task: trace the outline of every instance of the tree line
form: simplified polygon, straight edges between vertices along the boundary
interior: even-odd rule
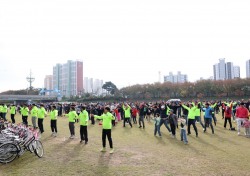
[[[202,80],[191,83],[192,82],[180,83],[170,83],[172,82],[159,83],[139,85],[140,84],[127,87],[121,89],[116,93],[121,94],[124,98],[138,99],[145,99],[178,98],[200,98],[198,99],[214,97],[220,99],[231,97],[246,97],[250,96],[250,79],[234,79],[232,80],[223,80],[219,81],[209,80]]]

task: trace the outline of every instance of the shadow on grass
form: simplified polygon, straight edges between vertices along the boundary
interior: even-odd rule
[[[212,148],[217,151],[220,151],[224,153],[228,153],[227,152],[221,149],[214,145],[213,145],[210,143],[206,141],[199,137],[198,138],[191,136],[190,137],[198,139],[196,141],[210,148]],[[215,134],[212,135],[215,136]]]

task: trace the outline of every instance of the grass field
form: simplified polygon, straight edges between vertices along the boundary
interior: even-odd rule
[[[146,129],[140,129],[136,125],[131,129],[128,124],[124,129],[121,122],[112,130],[112,136],[115,150],[115,154],[103,153],[99,152],[102,147],[101,136],[102,127],[97,124],[95,126],[89,125],[88,129],[89,137],[89,143],[86,145],[79,143],[79,124],[76,124],[76,129],[77,139],[72,140],[68,139],[69,135],[68,122],[65,117],[58,117],[58,138],[50,137],[51,133],[50,131],[49,118],[44,121],[45,131],[41,139],[45,152],[44,157],[40,159],[33,154],[27,153],[9,164],[4,164],[0,165],[0,175],[6,176],[21,175],[19,176],[30,175],[36,176],[39,175],[45,176],[76,175],[100,175],[120,175],[139,176],[150,175],[154,176],[163,175],[223,175],[228,176],[232,175],[239,176],[243,176],[250,175],[250,139],[243,136],[237,136],[237,132],[224,129],[221,116],[217,115],[218,122],[215,128],[215,135],[211,134],[211,129],[207,128],[207,133],[203,133],[201,127],[198,123],[199,137],[195,137],[194,131],[191,127],[192,136],[188,136],[189,144],[185,146],[180,140],[179,131],[177,128],[177,139],[172,139],[164,126],[160,127],[163,134],[162,138],[155,137],[153,134],[154,124],[146,122]],[[15,118],[20,122],[21,119],[19,115]],[[234,122],[232,126],[237,126]]]

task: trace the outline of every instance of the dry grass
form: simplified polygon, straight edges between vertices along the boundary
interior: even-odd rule
[[[200,125],[197,124],[199,131],[199,138],[195,137],[193,129],[191,128],[192,135],[188,136],[189,144],[185,146],[180,140],[178,128],[177,131],[177,139],[172,139],[163,125],[161,129],[163,134],[163,138],[154,137],[153,132],[154,127],[153,123],[146,122],[146,130],[140,129],[136,126],[123,128],[121,122],[111,131],[115,149],[115,154],[103,153],[99,152],[102,146],[101,139],[101,128],[98,124],[94,126],[90,125],[88,129],[89,135],[89,145],[79,144],[79,125],[80,124],[76,124],[76,133],[78,138],[73,140],[68,139],[69,135],[68,122],[65,117],[59,117],[58,122],[59,133],[57,138],[50,137],[49,119],[47,118],[44,123],[45,128],[45,132],[41,139],[43,143],[45,151],[44,157],[40,159],[28,152],[10,164],[4,165],[0,165],[0,175],[16,175],[20,176],[25,175],[41,175],[45,176],[76,175],[134,175],[138,176],[147,175],[151,175],[155,176],[162,175],[224,175],[228,176],[233,175],[249,175],[250,157],[250,152],[249,148],[250,140],[242,136],[237,136],[236,132],[225,130],[220,116],[217,117],[219,121],[215,129],[215,133],[213,136],[210,129],[204,134]],[[19,115],[15,118],[20,122],[21,119]]]

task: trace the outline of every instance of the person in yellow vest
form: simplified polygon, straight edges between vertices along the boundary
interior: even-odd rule
[[[71,111],[67,114],[64,115],[67,116],[69,121],[69,122],[70,137],[68,138],[73,139],[75,138],[75,125],[74,125],[76,120],[78,117],[78,116],[75,110],[75,107],[71,107],[70,110]]]
[[[23,124],[28,125],[28,119],[29,109],[25,103],[23,106],[22,113],[21,111],[22,114],[22,119],[23,117],[22,121],[23,119]]]
[[[56,137],[57,135],[57,120],[58,112],[56,108],[57,107],[53,105],[51,111],[50,112],[51,124],[51,128],[52,134],[50,135]]]
[[[32,107],[31,114],[33,127],[36,128],[37,126],[36,127],[36,122],[38,110],[37,106],[34,104],[32,104]]]
[[[0,118],[4,118],[2,116],[3,108],[3,104],[0,104]]]
[[[37,115],[38,121],[38,126],[41,133],[42,134],[44,132],[43,121],[45,117],[47,114],[46,110],[45,109],[43,104],[42,103],[38,109]]]
[[[11,118],[13,125],[15,122],[15,118],[16,110],[16,106],[12,104],[10,107],[10,112]]]
[[[2,109],[2,117],[6,122],[7,118],[6,120],[6,116],[8,109],[8,108],[6,104],[1,105],[3,106]]]
[[[131,116],[131,108],[126,102],[125,106],[123,103],[123,108],[125,116],[124,114],[124,120],[123,127],[125,127],[125,123],[128,122],[132,129]]]
[[[111,135],[112,124],[112,120],[115,120],[115,117],[110,113],[110,109],[109,107],[105,107],[104,109],[104,113],[100,116],[95,115],[91,114],[91,117],[94,117],[96,119],[103,120],[102,127],[103,125],[102,136],[102,143],[103,147],[101,151],[102,152],[106,152],[106,135],[107,137],[109,142],[110,148],[111,149],[110,152],[111,155],[114,151],[113,147],[113,143]]]
[[[81,111],[79,115],[80,123],[80,135],[81,139],[80,143],[82,143],[84,140],[86,145],[88,142],[88,133],[87,128],[89,119],[89,115],[87,111],[86,112],[86,107],[83,106],[81,109]]]

